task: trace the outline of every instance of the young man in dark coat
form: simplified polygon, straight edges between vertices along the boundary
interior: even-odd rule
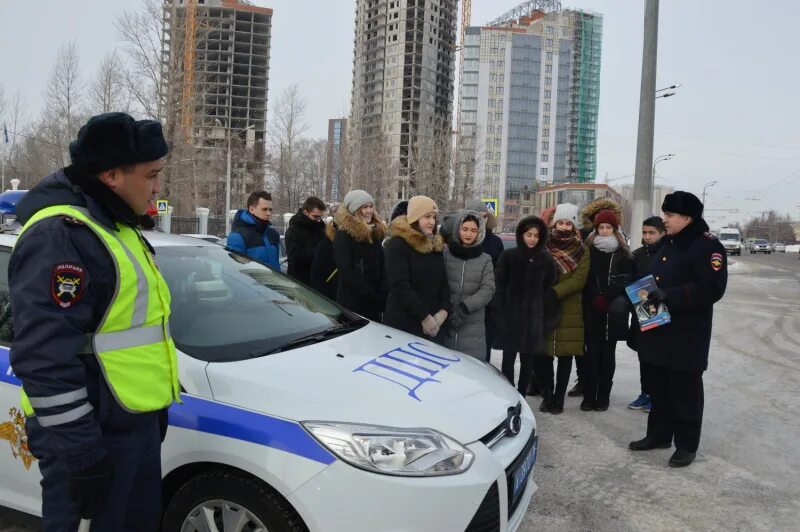
[[[497,222],[496,216],[488,210],[487,206],[481,201],[477,200],[467,203],[466,210],[476,212],[481,215],[486,228],[486,232],[482,247],[483,252],[489,255],[492,260],[493,267],[496,267],[498,259],[504,250],[504,246],[500,237],[493,233],[493,229],[496,228]],[[494,320],[491,314],[491,304],[485,310],[486,362],[490,362],[492,345],[496,334],[495,329]]]
[[[342,204],[336,212],[334,220],[338,228],[333,241],[334,256],[339,279],[336,301],[343,306],[373,321],[382,321],[388,286],[382,242],[386,232],[385,224],[374,212],[373,197],[363,190],[353,190],[346,195]]]
[[[319,243],[325,239],[325,225],[322,217],[327,207],[321,199],[312,196],[306,199],[301,208],[290,220],[285,235],[285,241],[288,264],[288,275],[300,282],[309,285],[311,281],[311,269],[316,249]]]
[[[432,199],[424,196],[415,196],[409,200],[407,214],[399,216],[392,221],[390,228],[392,237],[386,244],[385,254],[389,286],[389,291],[384,318],[384,324],[409,333],[444,344],[444,339],[440,329],[448,317],[451,305],[449,287],[443,254],[444,242],[437,228],[438,207]]]
[[[693,462],[699,444],[704,403],[703,373],[707,368],[712,326],[713,305],[723,297],[727,283],[727,256],[724,248],[717,238],[708,233],[709,227],[702,217],[703,205],[697,197],[688,192],[678,191],[666,196],[662,208],[666,233],[665,240],[650,269],[659,288],[650,293],[647,302],[655,305],[666,304],[671,317],[671,323],[642,332],[638,339],[639,352],[645,365],[646,386],[651,396],[652,406],[648,419],[646,438],[630,443],[631,450],[646,450],[670,447],[674,438],[676,450],[668,462],[671,467],[685,467]]]
[[[662,238],[665,232],[664,224],[660,217],[654,216],[644,220],[642,230],[642,246],[633,252],[634,268],[634,274],[630,281],[641,278],[648,274],[653,260],[663,244]],[[628,404],[629,409],[650,411],[651,406],[649,395],[646,391],[644,372],[644,367],[641,361],[641,355],[639,355],[640,363],[640,394],[635,400]],[[638,352],[637,341],[640,330],[637,317],[634,313],[631,319],[631,324],[627,344],[631,349]]]
[[[556,276],[556,263],[545,249],[547,227],[543,220],[534,215],[521,219],[516,229],[517,247],[503,251],[495,271],[496,292],[492,305],[497,328],[493,347],[503,350],[502,372],[513,386],[514,380],[514,366],[519,352],[521,365],[517,389],[525,396],[532,376],[534,356],[546,353],[545,337],[545,292],[553,286]]]

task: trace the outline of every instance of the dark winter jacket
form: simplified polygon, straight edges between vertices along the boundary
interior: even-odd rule
[[[335,213],[334,220],[338,227],[334,239],[334,254],[339,280],[336,301],[345,307],[371,320],[380,321],[385,305],[388,286],[382,242],[386,232],[384,223],[377,217],[373,218],[374,224],[372,228],[349,212],[346,207],[342,206]]]
[[[547,354],[551,356],[580,356],[584,354],[584,331],[582,297],[582,292],[589,274],[590,266],[590,254],[587,249],[581,257],[576,269],[567,273],[561,273],[553,288],[561,304],[560,319],[556,330],[549,334],[547,340]]]
[[[587,344],[591,341],[614,341],[625,340],[628,335],[628,324],[629,314],[625,311],[617,313],[608,313],[608,306],[617,298],[625,298],[624,282],[613,282],[612,277],[616,276],[629,275],[633,273],[633,259],[627,247],[621,247],[610,253],[603,252],[590,245],[590,270],[583,293],[584,317],[584,333]],[[622,307],[627,310],[623,300]]]
[[[453,230],[445,248],[444,254],[453,312],[460,306],[462,312],[467,311],[458,330],[450,326],[451,322],[445,324],[444,338],[445,346],[484,361],[486,354],[486,342],[484,309],[492,300],[495,291],[494,270],[490,256],[483,252],[482,245],[485,235],[485,225],[481,219],[479,226],[479,233],[475,242],[470,246],[464,246],[458,238],[458,231],[468,211],[459,211],[453,221]]]
[[[91,405],[92,410],[70,422],[43,427],[35,415],[26,420],[29,448],[36,457],[61,460],[70,472],[82,470],[100,461],[106,454],[103,442],[103,430],[130,431],[151,426],[157,418],[166,424],[166,411],[132,415],[118,404],[110,390],[95,356],[85,354],[86,335],[96,331],[114,295],[117,282],[115,264],[105,245],[87,226],[68,217],[51,217],[32,225],[17,243],[10,258],[9,279],[14,336],[10,352],[10,365],[30,397],[48,398],[84,390],[87,395],[68,402],[60,401],[35,407],[38,416],[55,416]],[[113,233],[117,230],[117,224],[137,225],[142,221],[119,197],[104,186],[87,178],[70,167],[44,178],[18,203],[16,212],[19,222],[24,224],[37,212],[49,206],[70,205],[87,209],[93,219]],[[54,267],[65,264],[77,266],[84,272],[82,292],[67,309],[56,304],[52,290]]]
[[[391,224],[392,237],[386,244],[386,263],[389,285],[389,291],[384,318],[384,324],[424,338],[422,322],[428,315],[433,316],[440,310],[450,311],[450,293],[443,255],[444,243],[439,234],[431,238],[416,230],[408,222],[406,216],[399,216]],[[441,341],[441,331],[437,341]]]
[[[272,226],[270,222],[262,222],[245,210],[238,210],[234,218],[231,231],[227,241],[227,247],[234,251],[244,254],[271,267],[280,272],[279,256],[280,242],[280,235]]]
[[[318,244],[312,264],[311,273],[311,287],[323,294],[330,299],[335,301],[336,299],[339,281],[339,276],[335,261],[333,241],[337,228],[336,224],[333,221],[326,225],[325,239]]]
[[[671,317],[671,323],[642,332],[638,341],[639,352],[644,362],[680,371],[701,372],[707,369],[712,327],[713,305],[723,297],[727,284],[727,256],[724,248],[717,238],[708,233],[708,224],[701,218],[694,221],[677,235],[663,237],[664,245],[654,259],[649,272],[654,275],[658,287],[667,293],[666,305]]]
[[[645,244],[633,252],[634,268],[633,274],[634,279],[638,279],[648,274],[652,263],[655,257],[663,245],[665,239],[663,238],[653,244]],[[637,317],[634,312],[630,319],[630,329],[627,344],[632,350],[637,350],[638,337],[640,333]]]
[[[486,236],[483,242],[482,248],[484,253],[488,254],[492,260],[493,266],[496,266],[500,256],[504,250],[504,246],[501,238],[493,233],[491,229],[487,228],[486,231]]]
[[[544,318],[546,313],[551,313],[558,310],[545,307],[545,293],[554,283],[556,276],[556,264],[551,255],[544,249],[547,235],[547,226],[537,218],[536,224],[539,228],[540,240],[535,248],[530,249],[525,245],[521,228],[527,219],[521,220],[516,231],[517,248],[505,250],[501,255],[495,271],[496,292],[492,305],[492,315],[495,320],[496,332],[493,348],[531,354],[545,354],[545,337]]]
[[[301,210],[290,219],[285,235],[285,242],[288,265],[288,275],[305,284],[310,284],[311,278],[311,269],[314,256],[318,244],[325,239],[325,226],[324,222],[311,219]]]

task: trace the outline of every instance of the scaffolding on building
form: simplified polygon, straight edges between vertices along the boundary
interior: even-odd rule
[[[568,158],[568,174],[574,182],[584,183],[594,181],[596,169],[597,119],[599,104],[600,70],[600,62],[602,42],[602,17],[597,14],[573,10],[573,63],[570,118],[570,128]]]
[[[522,3],[495,19],[487,23],[486,26],[494,27],[501,26],[518,21],[522,17],[528,16],[537,11],[547,13],[558,12],[562,11],[561,0],[529,0]]]

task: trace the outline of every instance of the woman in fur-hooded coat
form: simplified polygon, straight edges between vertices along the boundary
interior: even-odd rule
[[[382,242],[386,232],[386,226],[378,216],[374,213],[369,224],[360,216],[350,212],[344,204],[335,213],[334,220],[338,228],[334,238],[334,254],[339,280],[336,302],[357,313],[376,322],[381,320],[388,290],[388,286]]]
[[[421,230],[419,220],[423,217],[429,219],[438,215],[436,204],[429,198],[418,196],[409,201],[408,214],[398,216],[392,221],[390,230],[392,237],[386,244],[386,264],[389,283],[389,293],[385,313],[385,324],[415,335],[443,343],[441,327],[447,318],[450,307],[450,293],[443,255],[444,241],[434,225],[429,235]]]

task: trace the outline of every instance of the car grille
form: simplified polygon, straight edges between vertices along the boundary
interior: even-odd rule
[[[500,532],[500,527],[499,489],[496,482],[493,483],[468,526],[465,532]]]
[[[519,491],[516,496],[513,496],[514,474],[522,464],[531,449],[536,443],[536,434],[534,430],[520,453],[506,470],[506,475],[508,491],[508,516],[511,517],[518,506],[525,492],[524,488]]]

